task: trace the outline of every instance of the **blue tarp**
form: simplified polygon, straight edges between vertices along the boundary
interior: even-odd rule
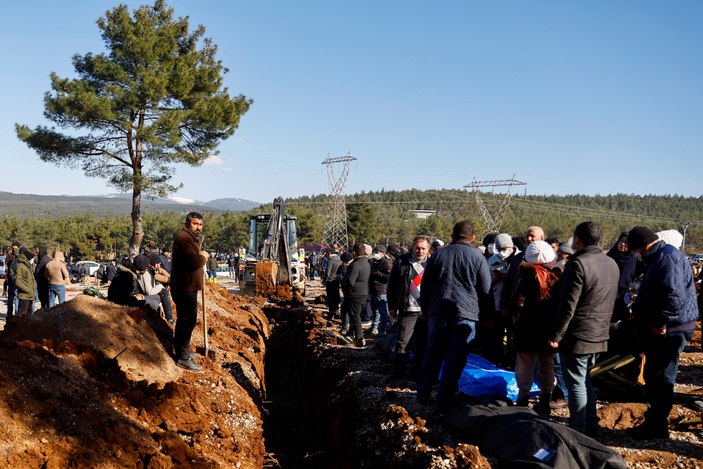
[[[487,395],[498,395],[506,397],[516,402],[518,395],[518,387],[514,372],[500,368],[481,357],[470,353],[467,359],[467,363],[459,379],[459,389],[464,393],[470,396],[475,397]],[[538,395],[540,389],[537,383],[533,383],[530,394],[533,395]]]

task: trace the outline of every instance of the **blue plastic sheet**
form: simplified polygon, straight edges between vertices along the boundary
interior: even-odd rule
[[[516,402],[518,395],[518,387],[514,372],[500,368],[481,357],[470,353],[467,359],[467,363],[459,379],[459,389],[464,393],[470,396],[475,397],[487,395],[498,395],[506,397]],[[533,383],[530,393],[532,395],[538,395],[539,391],[539,387],[537,383]]]

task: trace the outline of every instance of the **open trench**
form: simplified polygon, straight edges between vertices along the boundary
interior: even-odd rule
[[[417,403],[409,381],[389,387],[385,381],[389,371],[388,364],[371,348],[359,349],[346,345],[331,331],[320,310],[307,305],[271,304],[263,308],[271,326],[271,334],[267,341],[265,363],[266,394],[262,414],[266,452],[265,467],[297,468],[418,467],[491,467],[475,446],[463,444],[434,424],[416,416],[417,412],[411,410]],[[429,410],[423,414],[432,420],[439,419]]]

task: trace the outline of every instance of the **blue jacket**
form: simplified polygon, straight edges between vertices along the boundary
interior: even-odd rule
[[[645,264],[645,271],[639,289],[637,297],[632,307],[638,324],[642,327],[654,326],[658,328],[665,326],[669,329],[683,324],[694,323],[681,330],[693,330],[699,315],[696,300],[696,292],[691,265],[686,258],[679,250],[672,246],[660,241],[653,246],[643,257]]]
[[[432,254],[427,263],[422,279],[420,300],[423,313],[430,315],[442,315],[449,318],[466,319],[478,321],[480,311],[490,311],[493,307],[493,301],[490,294],[491,276],[485,257],[475,248],[463,242],[453,242]]]

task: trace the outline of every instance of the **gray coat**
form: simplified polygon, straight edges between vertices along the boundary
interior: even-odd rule
[[[600,353],[607,350],[608,330],[619,283],[619,269],[615,261],[606,255],[596,246],[589,246],[571,255],[563,274],[560,299],[556,317],[551,334],[551,341],[559,342],[559,350],[569,353],[580,354]]]

